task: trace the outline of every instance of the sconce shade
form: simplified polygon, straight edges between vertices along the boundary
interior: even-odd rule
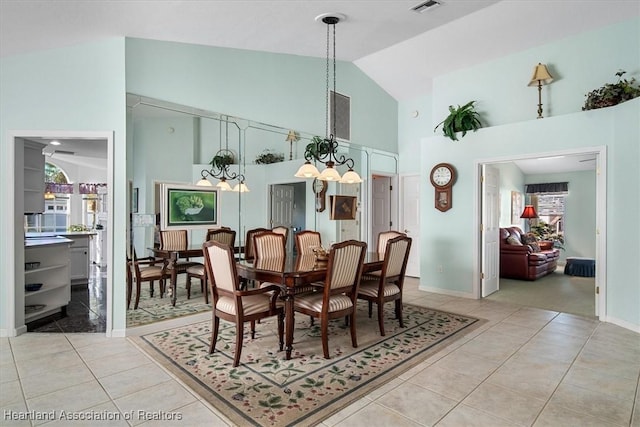
[[[205,178],[201,178],[196,184],[198,186],[212,186],[212,183]]]
[[[550,83],[553,79],[548,70],[545,64],[540,63],[535,66],[531,80],[527,86],[537,86],[538,84],[545,85]]]
[[[300,178],[314,178],[319,177],[320,173],[316,167],[309,161],[306,161],[299,169],[294,176]]]
[[[531,219],[534,218],[538,218],[538,215],[533,205],[526,205],[520,217],[521,218]]]

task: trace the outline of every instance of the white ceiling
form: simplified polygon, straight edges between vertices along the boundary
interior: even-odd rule
[[[210,1],[194,0],[174,1],[24,0],[18,1],[0,0],[0,56],[5,57],[29,52],[90,42],[109,37],[134,37],[309,56],[324,57],[326,53],[326,26],[314,19],[323,13],[340,13],[347,17],[335,27],[338,60],[351,61],[396,99],[403,100],[430,93],[433,77],[585,31],[640,16],[640,2],[636,0],[502,0],[438,0],[441,4],[421,14],[410,10],[420,0],[334,1],[299,0]]]
[[[502,0],[437,0],[442,4],[422,13],[409,10],[421,0],[328,1],[304,0],[205,1],[199,0],[172,1],[24,0],[18,1],[0,0],[0,55],[4,56],[89,42],[105,38],[123,36],[319,57],[326,55],[326,25],[314,19],[323,13],[341,13],[347,18],[336,26],[337,59],[353,62],[396,99],[400,100],[431,92],[431,80],[438,75],[599,27],[640,15],[640,3],[636,0]]]

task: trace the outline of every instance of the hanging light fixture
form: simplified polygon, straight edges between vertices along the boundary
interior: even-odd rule
[[[201,173],[201,179],[195,184],[198,186],[212,186],[212,183],[206,178],[209,177],[220,180],[215,186],[221,191],[244,192],[250,191],[245,183],[245,178],[243,174],[236,173],[229,170],[230,159],[233,153],[228,149],[220,149],[214,156],[211,162],[211,168],[202,170]],[[226,123],[226,145],[228,148],[228,120]],[[228,181],[238,180],[238,183],[232,188]],[[219,138],[222,139],[222,134]]]
[[[315,17],[327,25],[326,73],[326,128],[329,135],[323,139],[314,137],[312,143],[308,145],[304,154],[305,162],[294,175],[299,178],[315,178],[325,181],[337,181],[341,183],[361,183],[362,179],[353,169],[355,163],[352,159],[337,153],[339,143],[335,140],[336,130],[336,58],[335,27],[345,16],[337,14],[325,14]],[[333,37],[333,90],[329,91],[330,65],[331,28]],[[349,168],[342,177],[335,167],[345,165]],[[334,119],[332,124],[333,128],[329,130],[329,110],[331,104]],[[321,173],[311,161],[325,163],[325,168]]]

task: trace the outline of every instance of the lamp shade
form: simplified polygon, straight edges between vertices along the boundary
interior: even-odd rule
[[[361,177],[352,169],[349,169],[342,177],[340,181],[340,183],[352,184],[357,183],[361,183],[362,181]]]
[[[206,179],[207,178],[202,178],[195,184],[198,186],[212,186],[211,182]]]
[[[231,191],[232,189],[230,185],[225,179],[221,179],[216,186],[221,191]]]
[[[528,85],[529,86],[536,86],[539,84],[545,85],[553,81],[553,77],[550,74],[545,64],[540,63],[535,66],[532,77]]]
[[[250,191],[244,182],[245,181],[241,181],[240,183],[235,185],[232,191],[235,192],[245,193]]]
[[[521,218],[531,219],[534,218],[538,218],[538,215],[533,205],[526,205],[520,217]]]
[[[327,166],[318,177],[319,180],[326,181],[340,181],[341,177],[337,170],[332,166]]]
[[[301,166],[294,176],[300,178],[314,178],[319,177],[320,173],[316,167],[309,161],[307,161]]]

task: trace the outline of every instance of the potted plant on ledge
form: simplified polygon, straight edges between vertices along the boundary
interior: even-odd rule
[[[461,137],[464,137],[468,131],[476,131],[477,129],[482,127],[482,123],[480,122],[479,115],[475,110],[474,103],[477,101],[470,101],[462,107],[458,105],[459,107],[449,106],[450,113],[448,117],[437,125],[434,129],[434,133],[441,125],[443,130],[444,135],[454,141],[458,140],[456,133],[458,132],[462,132]]]

